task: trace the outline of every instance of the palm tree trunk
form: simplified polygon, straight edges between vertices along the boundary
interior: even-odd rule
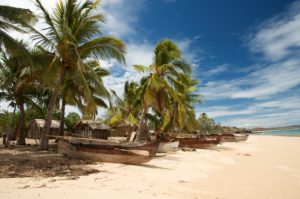
[[[16,140],[17,133],[17,129],[16,128],[9,134],[7,139],[10,140]],[[14,105],[14,109],[12,119],[10,126],[10,128],[13,126],[15,118],[16,114],[15,116],[16,110],[16,105]]]
[[[142,138],[146,138],[147,140],[148,136],[148,133],[146,129],[144,129],[145,125],[146,125],[145,120],[146,118],[147,108],[145,105],[142,111],[142,115],[141,118],[137,132],[136,137],[134,142],[138,142],[141,141]]]
[[[26,145],[25,136],[25,114],[24,105],[22,102],[19,106],[20,110],[20,118],[18,126],[18,134],[19,136],[18,135],[17,145]]]
[[[172,123],[171,134],[174,134],[175,125],[176,119],[177,110],[176,106],[177,108],[177,103],[175,103],[174,106],[173,120]]]
[[[48,139],[47,135],[49,135],[52,121],[52,117],[59,93],[64,80],[65,72],[65,67],[63,67],[60,73],[60,76],[56,85],[53,93],[50,99],[50,101],[48,105],[46,116],[44,128],[43,132],[41,133],[40,144],[40,148],[44,150],[47,150],[48,148]]]
[[[59,135],[62,136],[64,135],[64,131],[65,117],[65,104],[66,106],[65,100],[63,95],[62,100],[61,111],[60,120],[60,124]]]

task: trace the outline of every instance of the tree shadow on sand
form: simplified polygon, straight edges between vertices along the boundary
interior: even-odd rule
[[[86,175],[94,173],[101,172],[100,171],[88,167],[87,165],[94,164],[90,161],[70,159],[57,153],[53,150],[45,151],[38,150],[36,146],[16,146],[8,148],[0,147],[0,178],[28,177],[44,177],[67,176],[77,176]]]

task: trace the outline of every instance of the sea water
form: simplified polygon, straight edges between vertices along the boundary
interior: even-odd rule
[[[264,135],[296,135],[300,136],[300,129],[288,129],[284,130],[271,130],[261,131],[261,134]]]

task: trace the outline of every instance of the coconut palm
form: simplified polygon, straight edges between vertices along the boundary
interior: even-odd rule
[[[162,115],[165,121],[162,123],[169,123],[170,115],[168,111],[169,106],[170,98],[175,91],[172,85],[180,77],[179,72],[183,72],[187,74],[191,73],[190,65],[185,62],[181,57],[181,52],[174,42],[170,40],[161,40],[156,46],[154,52],[154,63],[149,66],[135,65],[135,69],[142,72],[148,72],[149,74],[146,78],[142,79],[141,83],[142,87],[142,101],[143,107],[141,115],[140,123],[140,127],[145,126],[145,120],[149,107],[153,108],[157,112]],[[147,133],[143,130],[137,133],[137,142],[142,136],[146,136],[140,134]]]
[[[60,65],[60,71],[53,90],[53,94],[48,105],[48,110],[46,115],[45,128],[41,138],[40,147],[44,149],[48,149],[48,140],[45,135],[49,134],[52,118],[52,114],[63,84],[64,82],[66,73],[69,69],[76,70],[84,83],[82,84],[87,91],[87,99],[93,98],[83,74],[87,69],[88,65],[83,63],[91,58],[98,59],[109,59],[113,58],[124,64],[124,59],[125,45],[121,40],[110,36],[107,37],[101,36],[100,24],[104,21],[104,18],[96,9],[99,4],[99,1],[94,2],[90,1],[80,1],[73,0],[59,1],[51,14],[45,9],[40,0],[35,0],[37,8],[41,11],[46,28],[44,33],[33,28],[31,28],[34,33],[33,40],[39,45],[45,48],[53,57],[53,62],[48,66],[50,69],[53,64]]]

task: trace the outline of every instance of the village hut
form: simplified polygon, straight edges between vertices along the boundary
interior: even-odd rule
[[[133,127],[126,121],[123,120],[119,122],[112,126],[111,136],[116,137],[128,137],[133,129]]]
[[[110,135],[110,127],[107,125],[97,121],[89,120],[82,120],[77,122],[76,122],[73,127],[73,129],[76,135],[78,135],[82,137],[89,137],[103,139],[107,139]]]
[[[35,119],[30,123],[28,131],[28,138],[33,139],[38,139],[40,138],[43,131],[44,131],[45,121],[44,119]],[[56,120],[52,120],[51,124],[50,135],[59,135],[60,122]],[[65,124],[64,127],[65,130],[67,128]]]

